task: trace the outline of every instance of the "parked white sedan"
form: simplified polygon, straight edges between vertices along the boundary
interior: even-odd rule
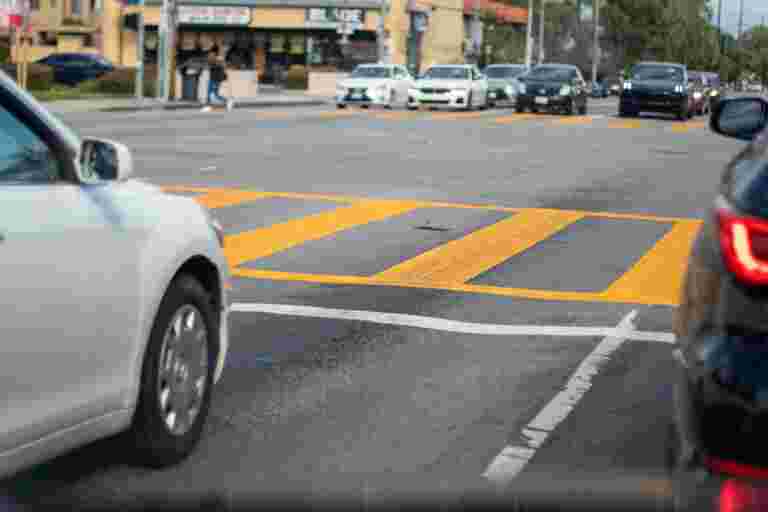
[[[476,107],[484,109],[488,107],[488,80],[474,65],[436,65],[429,68],[416,82],[415,86],[409,92],[408,108],[415,111],[419,106],[457,108],[471,110]]]
[[[414,80],[404,66],[397,65],[367,64],[357,66],[348,78],[337,83],[336,99],[338,108],[344,108],[349,104],[357,104],[365,108],[371,105],[378,105],[391,108],[397,105],[406,106],[409,89],[413,86]]]
[[[213,385],[222,376],[228,345],[228,299],[225,286],[231,276],[223,249],[223,231],[207,210],[192,199],[167,194],[155,187],[131,178],[132,162],[129,150],[119,143],[93,138],[81,139],[0,71],[0,346],[0,476],[4,477],[86,443],[118,433],[132,461],[155,468],[175,464],[190,454],[199,440],[208,413]]]

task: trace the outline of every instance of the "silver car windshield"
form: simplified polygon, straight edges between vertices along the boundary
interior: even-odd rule
[[[461,80],[469,80],[469,69],[462,67],[434,67],[425,72],[423,76],[424,79],[438,79]]]
[[[356,67],[351,74],[351,78],[379,78],[377,79],[392,78],[392,69],[387,67],[363,66],[365,67]]]

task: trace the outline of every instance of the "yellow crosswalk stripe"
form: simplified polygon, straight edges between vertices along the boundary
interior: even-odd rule
[[[239,233],[227,237],[225,241],[225,253],[230,265],[235,266],[273,254],[303,243],[319,239],[350,228],[402,214],[417,208],[420,203],[405,201],[373,200],[363,200],[352,205],[258,229]]]
[[[684,275],[691,246],[702,224],[700,220],[682,220],[673,224],[671,229],[625,273],[605,290],[604,295],[608,298],[617,302],[637,302],[676,305],[679,297],[682,276]]]
[[[563,118],[556,121],[556,124],[563,125],[577,125],[590,124],[593,120],[592,116],[583,115],[585,116],[576,116]]]
[[[430,114],[429,119],[434,120],[454,120],[471,119],[483,117],[485,114],[482,112],[475,111],[473,112],[446,112],[434,113]]]
[[[263,199],[269,197],[269,193],[247,191],[229,190],[215,190],[196,196],[195,200],[210,209],[222,208],[229,206],[234,206],[246,202]]]
[[[621,121],[614,121],[610,122],[608,126],[611,128],[629,129],[633,129],[642,127],[642,122],[638,120],[625,120]]]
[[[677,124],[672,127],[672,131],[678,133],[683,133],[687,132],[692,129],[695,129],[705,127],[707,123],[702,121],[690,121],[678,124]]]
[[[500,124],[507,124],[514,123],[520,121],[532,119],[537,119],[544,118],[544,116],[537,114],[533,114],[519,113],[495,118],[495,123]]]
[[[445,283],[464,283],[531,247],[585,216],[581,213],[534,209],[523,211],[497,223],[474,232],[462,238],[447,243],[377,274],[374,279],[385,281],[398,282]]]

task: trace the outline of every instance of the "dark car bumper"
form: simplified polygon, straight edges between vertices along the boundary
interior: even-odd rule
[[[620,96],[620,105],[623,110],[642,112],[677,113],[682,109],[687,108],[689,101],[688,96],[652,95],[630,95],[625,93]]]
[[[522,94],[517,96],[517,104],[518,108],[534,109],[541,110],[558,110],[566,108],[573,104],[573,98],[570,96],[561,96],[557,95],[553,96],[538,96],[526,94]],[[546,98],[547,102],[546,104],[537,103],[537,98]]]

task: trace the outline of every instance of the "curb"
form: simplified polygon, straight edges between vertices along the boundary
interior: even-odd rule
[[[176,105],[154,105],[138,107],[139,106],[126,106],[106,107],[95,110],[99,112],[127,112],[154,111],[199,110],[205,105],[201,104],[178,104]],[[283,107],[320,106],[329,104],[334,102],[327,100],[306,100],[304,101],[277,101],[253,102],[235,103],[235,109],[251,109]]]

